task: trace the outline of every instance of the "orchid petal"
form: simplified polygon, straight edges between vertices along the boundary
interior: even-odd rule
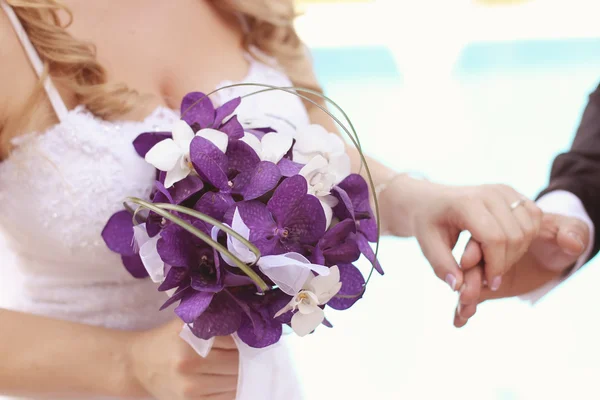
[[[127,256],[123,255],[121,258],[124,266],[127,271],[135,278],[140,279],[147,278],[148,274],[140,258],[139,254],[133,254],[135,255]]]
[[[315,153],[320,153],[324,150],[326,151],[330,149],[324,149],[322,148],[328,144],[328,137],[329,133],[323,126],[315,124],[310,124],[298,130],[295,135],[296,142],[294,148],[294,159],[296,159],[296,153],[306,154]]]
[[[182,163],[177,163],[171,170],[167,171],[164,185],[166,188],[170,188],[176,183],[181,181],[187,177],[190,174],[191,170],[186,164]]]
[[[329,133],[326,138],[326,145],[328,153],[337,154],[345,153],[345,144],[340,136],[333,133]]]
[[[314,278],[307,284],[306,288],[317,295],[320,304],[326,304],[332,297],[336,295],[341,288],[339,267],[334,266],[330,268],[330,274],[325,276],[318,276]]]
[[[227,175],[228,165],[227,156],[214,144],[209,140],[200,136],[196,136],[191,142],[190,151],[190,159],[196,171],[202,178],[221,190],[229,190],[228,182],[229,182]]]
[[[310,314],[318,310],[318,305],[318,299],[316,295],[312,292],[304,291],[303,294],[309,298],[307,299],[303,299],[303,301],[299,302],[297,306],[299,313],[306,314]]]
[[[299,174],[303,176],[308,180],[310,175],[314,173],[327,168],[329,164],[327,160],[322,155],[317,155],[312,157],[308,163],[300,170]]]
[[[134,227],[131,214],[127,210],[122,210],[111,216],[102,231],[101,235],[107,246],[110,250],[124,256],[131,256],[135,254],[134,243]]]
[[[242,126],[238,121],[237,116],[233,116],[225,123],[219,128],[220,131],[228,135],[229,139],[238,139],[242,138],[244,134],[244,130]]]
[[[300,170],[302,169],[304,165],[288,159],[288,158],[283,157],[277,164],[281,172],[282,176],[286,177],[290,177],[299,174]]]
[[[267,204],[267,207],[277,222],[283,222],[287,216],[298,204],[305,196],[308,192],[308,187],[306,179],[301,176],[297,175],[286,179],[277,187],[272,197]]]
[[[164,280],[158,288],[158,291],[167,291],[171,290],[180,286],[185,279],[189,279],[189,274],[187,268],[179,267],[170,267],[164,279]]]
[[[254,135],[250,133],[245,133],[243,137],[239,140],[250,146],[256,153],[259,157],[261,157],[262,151],[262,144],[260,140]]]
[[[222,258],[228,265],[236,267],[237,265],[230,257],[223,253],[218,252]],[[215,241],[219,240],[218,239],[218,235],[221,230],[217,227],[215,225],[211,230],[211,238]],[[228,245],[228,250],[237,256],[232,250]]]
[[[312,313],[308,314],[304,314],[299,312],[295,313],[291,320],[291,324],[292,328],[296,334],[302,337],[307,335],[314,331],[323,321],[325,317],[323,310],[316,306],[316,310]]]
[[[184,154],[181,149],[173,139],[165,139],[157,144],[148,151],[145,157],[145,160],[159,170],[164,171],[169,171],[175,167],[180,161]]]
[[[333,216],[333,211],[332,207],[328,205],[325,201],[323,201],[321,197],[319,200],[323,209],[326,219],[326,229],[328,229],[331,224]]]
[[[216,109],[215,115],[214,122],[215,127],[217,127],[228,117],[233,114],[236,109],[241,103],[241,97],[237,97],[231,100],[230,100],[222,105]]]
[[[245,245],[233,236],[228,235],[228,248],[232,253],[238,257],[238,259],[245,263],[251,263],[255,262],[256,258],[255,254]],[[236,208],[233,219],[232,224],[232,229],[244,237],[245,239],[249,239],[250,235],[250,231],[248,227],[244,222],[240,215],[238,208]]]
[[[210,127],[214,123],[215,115],[215,109],[210,98],[203,93],[199,92],[191,92],[186,95],[182,101],[180,112],[182,116],[181,118],[187,122],[190,125],[198,124],[202,128]]]
[[[329,160],[329,170],[334,174],[335,178],[334,184],[338,184],[346,178],[351,174],[351,161],[348,155],[344,153],[332,156],[331,156]]]
[[[277,318],[286,313],[294,309],[294,308],[293,304],[295,300],[292,300],[284,307],[277,312],[274,316],[274,318]]]
[[[342,284],[342,287],[338,294],[349,297],[334,297],[326,304],[329,306],[337,310],[345,310],[349,308],[362,298],[364,290],[365,279],[360,271],[353,264],[339,264],[340,280]]]
[[[192,291],[191,293],[182,298],[180,305],[173,311],[186,323],[191,323],[199,317],[209,306],[215,293]]]
[[[263,161],[269,161],[274,163],[278,163],[289,150],[291,147],[293,142],[293,138],[289,135],[277,133],[268,133],[263,137],[261,141],[262,147],[262,157],[261,157]]]
[[[244,171],[237,175],[233,182],[234,184],[234,193],[241,194],[245,200],[250,200],[257,199],[275,188],[281,179],[281,174],[279,168],[273,163],[266,161],[262,161],[257,164],[253,170]]]
[[[183,150],[189,150],[185,146],[190,143],[194,136],[194,132],[187,122],[181,120],[177,120],[174,124],[172,129],[172,133],[173,141],[180,146]]]
[[[195,336],[202,339],[209,339],[216,336],[224,336],[231,335],[239,329],[242,319],[242,310],[232,298],[225,292],[221,292],[216,295],[207,309],[195,321],[191,329]]]
[[[202,137],[208,140],[216,146],[220,150],[224,153],[226,152],[229,138],[228,135],[220,131],[213,129],[200,129],[196,134],[196,136]]]
[[[358,246],[362,254],[368,259],[379,274],[383,275],[384,272],[373,250],[366,237],[362,234],[357,234],[356,237]]]
[[[144,158],[150,149],[160,142],[167,139],[171,138],[171,133],[167,132],[148,132],[140,134],[133,142],[133,146],[140,157]]]
[[[250,319],[247,315],[243,315],[241,325],[237,333],[239,338],[250,347],[257,348],[264,348],[274,344],[280,340],[282,333],[282,324],[278,321],[273,319],[269,319],[262,322],[262,327],[258,332]]]

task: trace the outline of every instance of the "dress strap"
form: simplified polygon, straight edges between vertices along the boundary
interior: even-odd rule
[[[29,59],[31,64],[39,78],[42,78],[44,70],[44,65],[37,52],[30,40],[23,26],[11,6],[7,4],[5,0],[0,0],[0,5],[7,15],[14,29],[16,34],[24,49]],[[59,93],[49,76],[47,76],[44,82],[45,91],[60,122],[66,117],[68,110]]]

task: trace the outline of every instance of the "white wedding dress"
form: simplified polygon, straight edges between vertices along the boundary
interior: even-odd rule
[[[112,214],[121,209],[123,200],[129,196],[148,197],[154,180],[154,170],[134,150],[132,142],[139,133],[150,131],[168,131],[179,115],[174,111],[160,106],[143,121],[108,122],[97,118],[81,107],[68,111],[52,83],[48,81],[45,89],[61,122],[41,133],[35,132],[16,138],[13,154],[0,163],[0,230],[6,241],[0,244],[0,293],[1,307],[59,319],[123,330],[137,330],[155,327],[174,318],[172,310],[158,311],[165,298],[152,281],[134,279],[123,269],[119,256],[108,250],[100,235],[105,223]],[[308,123],[308,115],[300,100],[294,96],[283,92],[269,92],[246,99],[238,111],[242,114],[265,113],[278,115],[300,126]],[[292,400],[303,398],[284,345],[277,350],[278,375],[265,377],[265,382],[277,395],[268,398]],[[281,86],[292,86],[288,77],[275,67],[261,63],[249,55],[251,67],[244,81]],[[28,56],[38,75],[42,73],[42,64],[13,11],[4,1],[0,0],[1,5],[10,18]],[[220,103],[253,90],[249,87],[222,90],[216,100]],[[11,360],[0,359],[3,364]],[[232,82],[223,82],[222,87]]]

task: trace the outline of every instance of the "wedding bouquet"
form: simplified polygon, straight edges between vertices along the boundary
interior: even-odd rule
[[[114,214],[106,224],[102,236],[109,248],[122,256],[124,266],[136,278],[150,278],[159,284],[158,290],[170,294],[162,309],[178,302],[174,311],[196,338],[206,340],[219,336],[236,334],[238,339],[253,348],[263,348],[279,342],[283,325],[289,325],[300,337],[309,334],[322,324],[331,326],[323,311],[328,307],[338,310],[348,309],[363,295],[366,281],[362,274],[353,264],[363,253],[378,272],[383,273],[370,243],[379,241],[377,218],[371,207],[372,186],[360,175],[350,173],[350,161],[341,138],[317,125],[274,129],[267,116],[238,116],[235,109],[246,99],[236,98],[216,108],[207,94],[193,92],[184,97],[181,107],[181,117],[169,132],[141,133],[132,144],[138,154],[157,169],[155,187],[149,199],[129,198],[125,204],[125,209]],[[302,97],[301,90],[263,86],[263,90],[283,90]],[[358,139],[350,132],[351,140],[359,147]]]

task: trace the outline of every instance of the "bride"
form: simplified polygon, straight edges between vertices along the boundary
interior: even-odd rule
[[[100,238],[102,227],[126,196],[148,197],[152,184],[152,173],[130,144],[140,132],[168,130],[178,116],[175,111],[181,98],[191,90],[208,91],[235,81],[319,89],[308,52],[293,29],[293,0],[186,0],[176,1],[0,0],[4,12],[0,14],[0,225],[10,248],[2,256],[2,283],[14,293],[0,311],[0,395],[34,398],[133,398],[234,400],[238,369],[238,354],[231,338],[220,338],[208,358],[202,359],[178,337],[182,322],[168,321],[170,314],[157,312],[164,299],[152,282],[131,278]],[[507,268],[520,258],[539,227],[541,215],[535,205],[507,186],[447,187],[400,174],[370,160],[381,201],[383,231],[397,236],[416,236],[435,273],[454,290],[460,289],[464,277],[451,252],[460,232],[467,229],[482,246],[486,261],[486,277],[491,289],[497,289]],[[250,98],[248,113],[273,113],[298,125],[318,123],[332,131],[336,128],[317,108],[285,93],[272,92]],[[276,361],[285,367],[271,381],[287,387],[285,399],[302,398],[284,349]],[[237,88],[219,93],[218,103],[243,94],[244,90]],[[358,155],[351,153],[358,171]]]

